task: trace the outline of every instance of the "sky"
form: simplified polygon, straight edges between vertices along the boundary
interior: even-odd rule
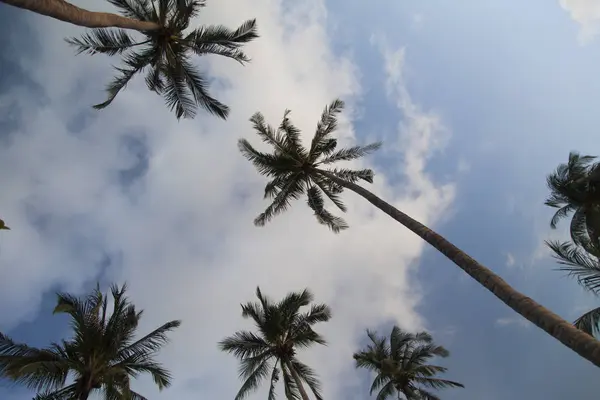
[[[0,215],[13,230],[0,232],[0,332],[38,347],[70,335],[67,318],[51,315],[57,290],[83,295],[96,285],[128,282],[130,299],[145,312],[139,331],[144,332],[175,318],[184,322],[158,357],[174,374],[173,387],[160,393],[146,377],[134,381],[135,389],[151,399],[233,398],[239,387],[236,359],[216,349],[219,339],[252,326],[241,318],[240,303],[252,300],[257,285],[273,299],[306,287],[333,309],[333,320],[317,327],[330,344],[300,352],[299,357],[319,372],[327,399],[368,399],[369,374],[354,369],[352,353],[364,345],[366,327],[387,334],[394,323],[409,331],[427,330],[452,353],[443,363],[449,368],[448,377],[466,386],[441,393],[443,400],[468,400],[596,398],[600,388],[595,367],[516,314],[433,249],[353,193],[345,193],[350,229],[336,236],[316,223],[302,201],[264,228],[253,227],[252,220],[266,205],[262,198],[264,180],[238,152],[236,142],[241,136],[257,142],[247,118],[260,110],[271,124],[278,124],[285,109],[292,109],[291,119],[310,138],[324,106],[339,96],[347,103],[338,135],[342,144],[385,142],[382,151],[354,164],[375,169],[373,192],[443,235],[508,281],[511,285],[571,321],[599,302],[558,271],[542,242],[565,234],[548,228],[552,211],[544,207],[545,176],[568,157],[569,150],[600,156],[596,138],[600,115],[595,109],[600,102],[600,7],[592,0],[444,2],[306,0],[301,2],[277,0],[211,0],[194,23],[235,25],[256,17],[261,38],[244,48],[253,61],[245,67],[230,60],[208,57],[196,61],[213,80],[212,92],[233,109],[227,122],[200,112],[196,119],[178,122],[159,96],[147,91],[143,78],[135,79],[110,107],[98,113],[89,106],[104,100],[104,88],[118,59],[75,55],[62,38],[82,33],[80,28],[0,4]],[[29,391],[0,382],[0,399],[31,399]],[[80,0],[73,3],[96,10],[112,10],[108,3]],[[249,399],[264,398],[266,386]]]

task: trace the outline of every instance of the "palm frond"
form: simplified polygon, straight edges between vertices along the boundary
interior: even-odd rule
[[[106,0],[114,6],[118,8],[123,15],[129,18],[137,19],[143,21],[152,21],[152,9],[151,0]]]
[[[545,241],[546,245],[554,252],[553,257],[563,266],[557,269],[561,271],[565,271],[571,276],[575,277],[584,288],[597,294],[600,293],[600,262],[598,258],[593,256],[581,247],[569,242]]]
[[[303,189],[300,182],[296,179],[290,179],[281,190],[277,193],[269,206],[265,210],[265,211],[255,218],[254,223],[257,226],[263,226],[270,221],[276,216],[285,211],[290,207],[292,200],[298,200],[303,193]]]
[[[136,44],[124,29],[112,29],[98,28],[83,34],[81,39],[77,38],[68,38],[64,40],[70,45],[76,47],[76,54],[86,53],[92,55],[102,53],[110,56],[121,53],[130,48]]]
[[[353,170],[349,169],[332,169],[326,171],[343,180],[354,183],[359,180],[363,180],[369,183],[373,183],[374,172],[370,169]]]
[[[246,379],[240,389],[236,395],[235,400],[241,400],[248,396],[252,391],[256,390],[262,381],[268,377],[270,368],[270,363],[268,359],[264,359],[253,371],[246,375]]]
[[[280,373],[278,367],[278,361],[279,363],[278,359],[274,364],[271,376],[270,382],[270,386],[268,394],[268,400],[275,400],[276,398],[275,388],[279,380],[279,375]]]
[[[314,162],[322,155],[325,148],[332,150],[331,145],[335,148],[336,142],[332,142],[329,137],[337,128],[337,117],[343,110],[344,106],[344,102],[336,98],[330,105],[326,106],[317,125],[316,131],[311,143],[311,146],[309,152],[309,161]]]
[[[234,333],[234,335],[226,338],[219,342],[219,348],[223,351],[233,354],[236,358],[243,359],[249,357],[253,357],[263,353],[270,348],[267,342],[262,338],[249,331],[239,331]]]
[[[291,361],[291,368],[295,368],[294,369],[301,379],[305,381],[313,393],[317,400],[322,400],[323,398],[321,392],[321,384],[319,380],[315,371],[307,365],[301,362],[298,359],[294,358]]]
[[[193,97],[195,103],[192,107],[184,101],[182,101],[182,106],[188,108],[184,114],[191,118],[195,115],[194,111],[195,105],[202,107],[211,114],[215,115],[222,119],[226,119],[230,111],[229,107],[210,95],[208,91],[208,83],[206,80],[194,66],[189,62],[185,56],[181,55],[179,59],[180,67],[178,70],[180,74],[187,83],[187,86]],[[175,73],[174,69],[171,73]]]
[[[127,376],[135,377],[139,374],[144,373],[150,374],[154,382],[161,391],[171,385],[172,376],[169,371],[160,364],[149,359],[146,359],[138,362],[129,363],[125,361],[119,364],[119,366],[127,371]]]
[[[376,400],[385,400],[392,396],[396,390],[394,386],[392,381],[389,381],[381,388],[377,395]]]
[[[128,346],[122,349],[119,353],[119,357],[125,358],[131,354],[139,354],[148,355],[156,353],[160,348],[169,342],[167,334],[181,325],[181,320],[174,320],[164,324]]]
[[[597,308],[585,313],[574,322],[574,326],[588,334],[593,336],[600,332],[599,321],[600,323],[600,308]]]
[[[243,156],[252,163],[260,174],[272,177],[279,177],[281,174],[288,173],[290,169],[295,167],[296,163],[293,159],[280,155],[269,154],[257,151],[246,139],[238,139],[238,147]],[[285,186],[282,183],[281,186]]]
[[[233,31],[223,26],[205,26],[194,30],[185,37],[185,42],[195,54],[202,56],[209,54],[218,55],[233,59],[243,64],[250,61],[249,57],[239,49],[242,45],[251,41],[259,37],[257,33],[256,20],[252,19],[245,22],[239,27]]]
[[[341,232],[349,227],[345,220],[332,214],[324,208],[324,200],[320,191],[317,187],[313,186],[307,190],[307,204],[313,211],[316,218],[319,223],[328,226],[332,232],[337,233]]]
[[[97,104],[93,106],[96,109],[102,109],[110,105],[120,91],[127,85],[134,75],[141,71],[146,66],[151,62],[155,55],[152,48],[148,48],[138,53],[133,53],[124,57],[124,63],[130,67],[126,68],[114,67],[121,74],[116,77],[107,85],[106,90],[108,93],[108,99],[102,103]]]
[[[284,363],[282,363],[281,368],[283,377],[283,381],[285,394],[287,400],[299,400],[301,397],[299,389],[291,375],[287,365]]]
[[[77,398],[77,394],[76,385],[73,384],[58,390],[46,390],[40,393],[36,394],[33,400],[71,400]]]
[[[377,150],[381,147],[382,143],[380,142],[376,142],[368,145],[362,146],[355,146],[348,148],[339,150],[335,152],[321,160],[318,164],[329,164],[342,161],[348,161],[358,159],[363,157]]]

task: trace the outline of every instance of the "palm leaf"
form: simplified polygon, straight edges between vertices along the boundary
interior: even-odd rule
[[[598,324],[600,321],[600,308],[596,308],[580,316],[574,323],[574,326],[590,335],[594,336],[596,334],[600,331]]]
[[[110,56],[120,54],[135,45],[136,45],[128,34],[124,29],[112,29],[99,28],[90,31],[84,34],[81,39],[75,38],[67,38],[65,41],[76,48],[76,54],[86,53],[92,55],[102,53]]]

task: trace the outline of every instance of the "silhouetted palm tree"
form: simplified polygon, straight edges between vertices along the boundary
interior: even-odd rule
[[[273,302],[262,294],[258,287],[255,292],[260,302],[249,302],[242,306],[242,316],[253,320],[259,333],[240,331],[218,343],[220,349],[232,354],[241,360],[240,375],[245,381],[234,400],[241,400],[258,387],[263,380],[270,376],[269,400],[275,400],[275,386],[282,374],[286,398],[309,400],[308,396],[301,381],[306,383],[318,400],[322,399],[320,391],[320,383],[315,372],[297,358],[296,348],[304,348],[317,344],[325,345],[326,341],[311,328],[315,323],[328,321],[331,317],[331,311],[326,304],[312,304],[308,311],[300,312],[302,307],[309,306],[314,299],[308,288],[301,292],[290,293],[278,303]]]
[[[16,7],[30,11],[79,26],[90,28],[101,28],[114,27],[144,31],[157,29],[161,26],[155,22],[139,19],[137,15],[129,16],[121,16],[113,13],[99,12],[94,12],[83,9],[76,6],[63,0],[0,0],[0,2]],[[131,4],[131,7],[136,7],[136,2],[140,2],[140,0],[107,0],[112,3],[126,3]],[[149,0],[141,0],[142,3]]]
[[[112,286],[111,290],[114,303],[111,314],[107,312],[107,297],[100,292],[98,288],[84,299],[80,299],[69,294],[58,293],[58,302],[53,313],[67,313],[70,317],[74,335],[71,339],[51,344],[48,348],[40,349],[15,342],[0,332],[0,375],[39,392],[35,400],[86,400],[92,392],[102,391],[106,400],[124,399],[139,400],[146,399],[130,389],[130,379],[144,373],[149,373],[160,390],[169,387],[172,375],[153,358],[168,340],[167,333],[180,325],[180,321],[175,320],[165,324],[146,335],[136,340],[135,336],[142,311],[137,311],[125,295],[126,285],[120,287]],[[68,376],[74,378],[73,383],[67,385]]]
[[[600,294],[600,250],[596,247],[589,245],[577,245],[571,242],[546,241],[547,246],[554,252],[554,258],[562,265],[558,270],[565,271],[571,276],[575,277],[581,286],[597,295]],[[573,323],[577,328],[593,336],[600,333],[600,329],[598,325],[600,321],[600,307],[592,310],[584,314]]]
[[[255,20],[248,20],[236,29],[232,30],[220,25],[203,26],[185,33],[191,21],[205,5],[205,0],[157,0],[156,4],[150,0],[109,0],[127,15],[146,21],[151,21],[160,25],[159,29],[143,32],[144,38],[135,41],[124,29],[95,29],[84,35],[81,39],[73,38],[67,39],[68,43],[77,47],[77,53],[120,55],[125,66],[116,68],[119,74],[107,87],[108,100],[93,107],[99,109],[107,107],[136,74],[148,69],[145,80],[149,90],[163,96],[170,110],[174,110],[177,118],[194,118],[198,106],[219,117],[225,119],[229,112],[229,107],[212,97],[208,91],[208,79],[190,62],[193,55],[201,56],[212,54],[230,58],[242,64],[251,61],[240,49],[243,45],[258,37]]]
[[[239,139],[239,149],[246,158],[253,163],[260,174],[268,176],[270,180],[265,186],[264,197],[273,200],[266,210],[255,219],[255,225],[262,226],[278,214],[288,209],[292,200],[297,200],[306,194],[308,204],[319,223],[327,225],[332,231],[338,232],[349,227],[343,219],[334,215],[325,208],[325,197],[344,213],[347,209],[339,197],[344,189],[349,189],[362,197],[416,234],[443,254],[512,309],[554,337],[566,346],[600,367],[600,343],[577,329],[560,317],[511,287],[504,280],[441,236],[356,183],[359,179],[372,184],[374,173],[369,169],[330,168],[333,163],[361,158],[380,147],[380,143],[336,150],[337,141],[332,135],[337,125],[337,115],[343,110],[343,101],[336,100],[324,110],[309,148],[305,148],[300,141],[300,131],[290,122],[287,110],[278,129],[268,126],[260,113],[256,113],[251,119],[255,130],[262,140],[274,148],[272,154],[257,151],[246,139]]]
[[[429,363],[432,357],[448,357],[449,353],[444,347],[434,344],[432,337],[426,332],[421,332],[414,334],[402,330],[394,325],[389,338],[377,336],[376,332],[367,330],[367,334],[371,342],[365,349],[354,354],[357,368],[364,368],[373,371],[377,374],[370,389],[370,394],[378,391],[376,400],[385,400],[395,395],[398,399],[415,400],[439,400],[438,396],[428,390],[433,389],[440,389],[465,386],[458,382],[437,378],[436,375],[446,372],[447,368]]]
[[[572,240],[579,245],[589,237],[598,246],[600,234],[600,164],[592,163],[595,157],[589,156],[582,156],[574,152],[570,152],[568,163],[559,165],[555,171],[547,177],[547,184],[551,192],[545,204],[558,209],[551,220],[551,227],[555,229],[559,220],[567,217],[572,214],[570,229]]]

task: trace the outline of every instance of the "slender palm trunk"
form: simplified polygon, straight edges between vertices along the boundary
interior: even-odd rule
[[[25,9],[66,22],[79,26],[90,28],[101,28],[114,27],[144,31],[159,29],[159,25],[153,22],[136,20],[111,13],[89,11],[78,7],[63,0],[0,0],[0,2],[20,8]]]
[[[593,337],[579,330],[556,314],[542,306],[530,298],[513,289],[510,285],[492,271],[469,256],[443,237],[394,207],[359,185],[343,180],[326,171],[317,170],[323,175],[338,184],[360,195],[381,210],[416,234],[443,254],[512,309],[537,326],[583,357],[600,367],[600,342]]]
[[[286,360],[285,365],[292,375],[292,377],[294,380],[297,386],[301,396],[302,400],[310,400],[306,391],[305,390],[300,377],[295,369],[291,364],[291,362],[287,361]]]

